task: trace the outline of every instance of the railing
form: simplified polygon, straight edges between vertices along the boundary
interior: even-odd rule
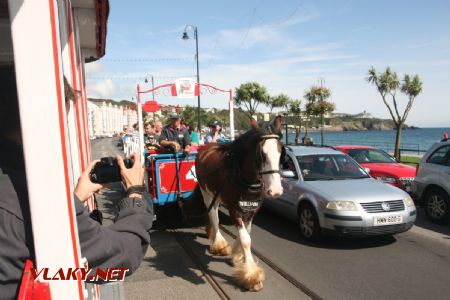
[[[393,153],[395,149],[395,145],[391,143],[387,142],[378,142],[359,140],[342,140],[326,139],[326,145],[330,146],[343,145],[358,145],[371,146],[379,148],[389,153]],[[401,154],[408,154],[421,155],[425,154],[428,150],[421,149],[420,144],[408,143],[402,143],[400,148]],[[288,141],[291,142],[293,141]]]

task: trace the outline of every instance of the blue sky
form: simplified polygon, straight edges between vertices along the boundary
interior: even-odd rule
[[[175,78],[189,76],[196,77],[195,40],[183,41],[181,37],[187,23],[198,27],[199,37],[200,81],[226,89],[234,88],[245,82],[255,81],[265,86],[272,95],[284,93],[295,99],[302,99],[305,91],[320,80],[333,91],[331,100],[336,104],[337,112],[356,113],[367,111],[378,117],[389,118],[389,114],[375,88],[364,81],[368,70],[372,65],[381,72],[388,66],[397,71],[401,78],[405,74],[419,74],[423,82],[423,92],[418,97],[408,119],[407,124],[426,127],[450,125],[450,1],[419,1],[393,0],[361,1],[352,0],[328,1],[297,0],[207,1],[138,1],[110,0],[106,55],[102,60],[86,65],[88,96],[124,99],[136,98],[136,83],[149,87],[142,78],[154,76],[156,85],[172,82]],[[227,98],[226,94],[203,94],[202,107],[227,108]],[[196,105],[197,99],[176,99],[159,94],[155,98],[160,102],[170,104],[185,104]],[[399,100],[401,108],[406,104],[406,97],[400,96]]]

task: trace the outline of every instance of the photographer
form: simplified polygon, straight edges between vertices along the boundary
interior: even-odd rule
[[[90,218],[89,213],[83,204],[93,193],[101,189],[103,185],[91,181],[90,174],[92,169],[98,161],[92,162],[81,175],[74,192],[75,196],[75,204],[82,255],[86,257],[90,267],[122,267],[130,269],[128,275],[138,268],[141,262],[150,242],[149,230],[151,229],[153,218],[153,209],[150,197],[146,193],[143,184],[145,170],[141,167],[139,155],[133,154],[130,158],[135,162],[131,168],[126,168],[123,160],[120,156],[116,157],[123,183],[128,195],[118,203],[118,213],[115,219],[115,223],[105,228]]]
[[[16,299],[26,259],[34,260],[34,249],[28,193],[27,178],[25,167],[14,67],[9,65],[0,67],[0,89],[2,93],[0,104],[0,242],[0,299]],[[153,211],[149,197],[143,191],[144,170],[140,165],[139,155],[134,155],[134,166],[129,169],[125,168],[123,161],[119,156],[117,160],[125,187],[129,192],[126,198],[122,199],[119,204],[119,210],[114,224],[108,227],[104,227],[90,218],[89,213],[82,202],[86,200],[95,192],[102,188],[102,185],[91,182],[90,173],[96,162],[91,163],[80,177],[74,192],[74,204],[76,208],[76,214],[81,251],[81,255],[88,260],[89,268],[121,267],[130,269],[128,275],[138,268],[150,242],[149,231],[152,225],[153,217]],[[52,181],[48,187],[51,191]]]
[[[181,122],[180,117],[177,113],[170,114],[169,124],[164,127],[161,133],[160,140],[160,145],[166,149],[170,152],[178,152],[182,151],[189,152],[191,143],[191,140],[187,128],[181,127]]]

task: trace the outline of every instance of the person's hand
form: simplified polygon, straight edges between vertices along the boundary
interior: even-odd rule
[[[144,175],[145,171],[143,167],[141,167],[140,159],[140,155],[133,153],[130,158],[134,161],[132,168],[128,169],[125,166],[122,157],[118,156],[116,156],[117,162],[119,166],[122,179],[126,189],[127,189],[132,186],[137,185],[142,185],[144,180]]]
[[[181,145],[174,141],[173,144],[175,151],[176,152],[180,152],[181,150]]]
[[[98,161],[99,163],[99,160],[95,160],[89,164],[85,170],[81,175],[78,180],[77,186],[76,187],[74,191],[74,193],[82,202],[86,201],[90,197],[96,192],[105,187],[104,185],[96,183],[93,183],[90,178],[90,173],[93,168]]]

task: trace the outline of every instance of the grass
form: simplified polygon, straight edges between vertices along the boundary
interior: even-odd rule
[[[407,164],[414,166],[418,165],[421,159],[421,157],[417,156],[401,156],[401,162]]]

